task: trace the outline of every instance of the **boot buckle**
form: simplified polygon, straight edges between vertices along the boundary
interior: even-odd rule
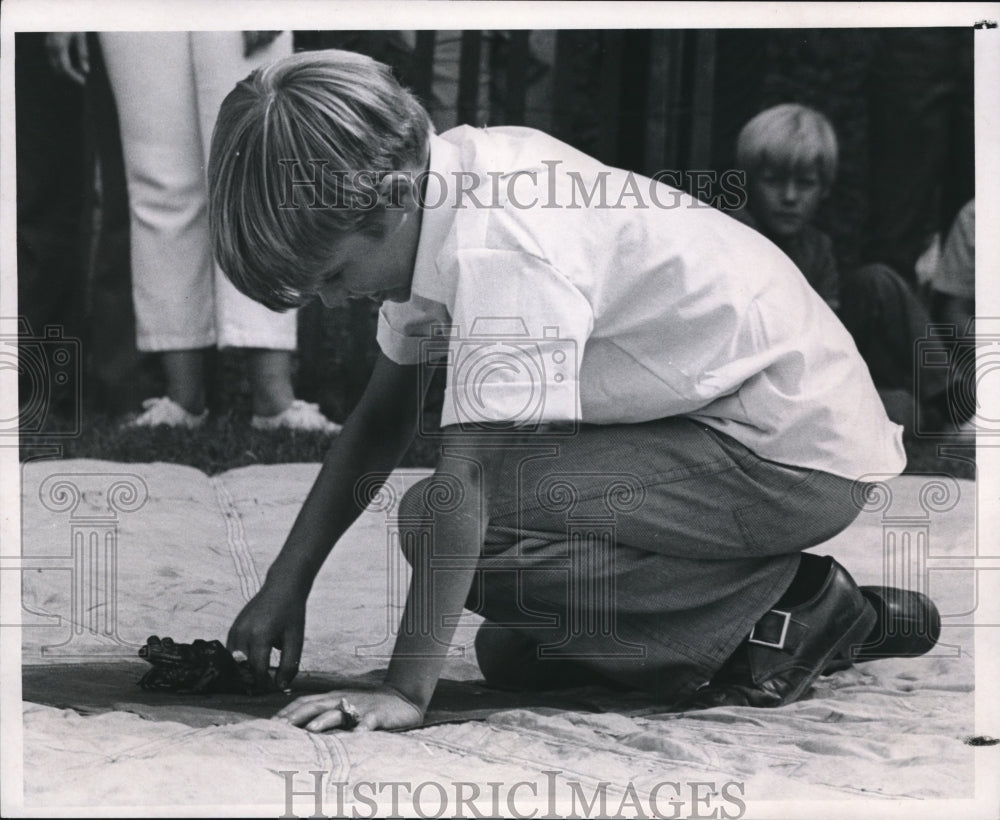
[[[785,649],[785,643],[791,618],[791,612],[772,609],[761,618],[754,626],[750,634],[747,639],[748,643],[762,646],[779,650]],[[776,642],[756,637],[757,626],[771,615],[779,616],[783,619],[781,623],[780,635]]]

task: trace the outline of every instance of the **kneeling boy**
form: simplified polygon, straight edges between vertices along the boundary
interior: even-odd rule
[[[430,522],[423,532],[402,532],[414,572],[403,622],[383,687],[302,697],[278,715],[315,732],[335,727],[392,728],[420,725],[464,605],[484,615],[476,652],[486,680],[501,686],[542,687],[599,682],[650,691],[667,703],[781,705],[799,697],[834,658],[867,638],[876,615],[848,574],[835,561],[801,553],[841,532],[858,514],[867,475],[897,475],[905,464],[899,428],[889,421],[848,333],[791,262],[757,232],[669,187],[609,167],[533,129],[461,127],[433,136],[425,110],[380,65],[360,55],[330,51],[299,54],[255,72],[228,96],[218,118],[209,169],[214,246],[221,266],[241,291],[276,310],[300,305],[317,295],[327,306],[366,296],[383,303],[377,332],[381,352],[368,387],[332,448],[262,589],[238,616],[229,634],[229,648],[245,652],[263,677],[272,646],[281,649],[278,685],[291,681],[301,656],[306,598],[324,558],[361,511],[357,482],[395,469],[418,431],[427,351],[444,353],[448,369],[438,470],[404,498],[402,520]]]

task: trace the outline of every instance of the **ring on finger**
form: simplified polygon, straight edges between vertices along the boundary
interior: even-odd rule
[[[340,728],[347,730],[352,730],[359,725],[361,718],[360,712],[343,697],[340,701],[336,709],[343,715]]]

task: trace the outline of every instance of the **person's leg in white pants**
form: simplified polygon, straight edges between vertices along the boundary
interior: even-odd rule
[[[276,415],[290,406],[294,398],[291,381],[292,352],[296,345],[294,312],[277,314],[252,301],[235,289],[216,265],[214,275],[218,345],[251,348],[249,367],[254,413],[263,417]],[[247,58],[243,58],[243,40],[241,32],[195,32],[190,35],[203,155],[207,164],[212,134],[221,104],[230,90],[256,67],[292,53],[291,32],[285,32],[267,47]]]
[[[140,350],[163,352],[168,381],[168,396],[191,413],[201,413],[205,400],[203,364],[205,347],[249,347],[254,414],[265,417],[280,413],[292,403],[291,356],[296,344],[296,314],[275,314],[238,293],[212,262],[208,229],[206,170],[209,144],[220,104],[230,89],[257,66],[291,52],[291,36],[287,33],[249,59],[244,58],[241,32],[102,33],[101,41],[118,107],[129,190],[132,227],[133,292],[137,324],[137,344]]]

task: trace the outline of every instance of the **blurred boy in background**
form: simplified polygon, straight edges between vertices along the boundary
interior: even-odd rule
[[[889,417],[912,435],[915,422],[915,397],[919,388],[924,416],[934,428],[945,424],[946,380],[939,369],[920,371],[920,386],[916,384],[914,355],[917,341],[925,336],[930,319],[926,309],[899,274],[881,262],[845,271],[838,270],[830,237],[813,223],[836,178],[839,145],[832,125],[824,115],[806,106],[788,103],[769,108],[752,118],[742,129],[737,140],[737,163],[747,173],[747,207],[733,214],[737,219],[761,232],[789,256],[815,290],[837,314],[853,338],[869,370]]]

